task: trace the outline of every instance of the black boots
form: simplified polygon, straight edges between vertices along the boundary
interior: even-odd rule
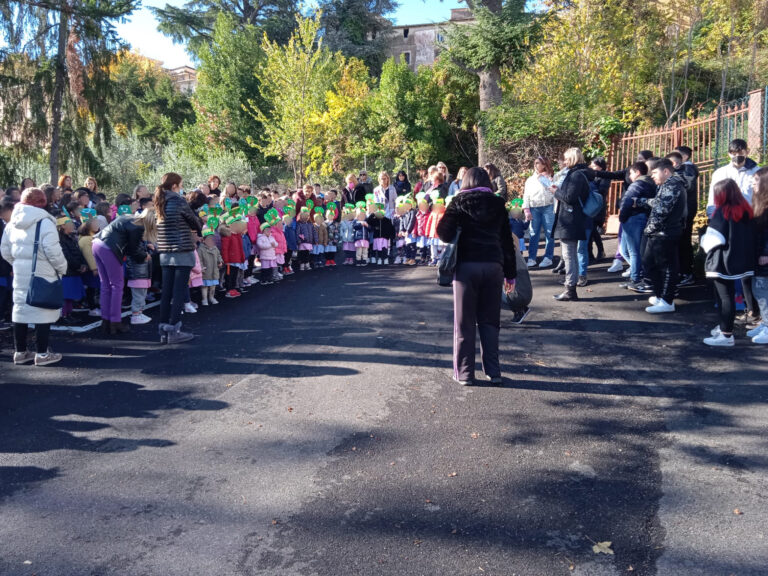
[[[552,297],[558,301],[577,301],[578,297],[576,289],[576,286],[566,286],[566,290],[560,294]]]

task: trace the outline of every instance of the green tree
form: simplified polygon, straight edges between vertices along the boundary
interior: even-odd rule
[[[373,76],[380,74],[392,28],[392,22],[386,17],[397,9],[398,3],[392,0],[321,0],[320,5],[322,12],[322,25],[324,42],[331,51],[340,51],[346,56],[361,59],[368,67]]]
[[[282,46],[265,35],[262,44],[262,49],[266,57],[264,64],[255,71],[260,84],[261,102],[249,100],[249,110],[263,127],[264,141],[260,143],[251,138],[251,143],[267,156],[280,157],[291,165],[297,187],[304,182],[308,151],[318,139],[317,118],[325,109],[326,93],[338,80],[343,59],[340,55],[335,56],[323,46],[323,40],[317,35],[320,28],[320,14],[312,18],[296,17],[297,27],[286,45]]]

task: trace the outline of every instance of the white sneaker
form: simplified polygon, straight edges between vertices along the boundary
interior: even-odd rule
[[[398,265],[402,263],[402,258],[398,256],[398,257],[395,258],[394,264]]]
[[[527,267],[535,267],[537,264],[536,260],[531,258],[530,257],[527,261]]]
[[[31,351],[24,352],[14,352],[13,361],[15,365],[22,365],[27,363],[33,361],[35,357],[35,353]]]
[[[704,339],[703,343],[709,346],[722,347],[732,347],[736,344],[733,336],[725,336],[721,333],[716,336],[709,337]]]
[[[623,271],[623,263],[622,261],[618,259],[614,259],[613,263],[612,264],[607,270],[607,272],[612,273],[619,272]]]
[[[35,354],[34,362],[35,366],[44,366],[56,363],[62,359],[62,355],[58,353],[53,352],[49,350],[46,354]]]
[[[622,277],[625,278],[629,278],[631,275],[631,270],[629,267],[627,270],[622,273]]]
[[[88,314],[91,317],[101,317],[101,311],[99,308],[95,308],[97,309],[90,310]]]
[[[768,327],[762,324],[751,330],[747,331],[746,336],[750,338],[753,338],[759,335],[764,332],[768,329]]]
[[[675,311],[675,307],[674,303],[667,303],[664,299],[659,299],[657,303],[653,305],[646,308],[645,311],[650,314],[670,313]]]
[[[377,258],[377,265],[383,265],[383,261],[380,257],[378,260]]]
[[[184,312],[192,314],[197,312],[197,309],[193,306],[191,302],[188,302],[184,304]]]
[[[130,323],[133,325],[142,325],[151,322],[151,318],[142,313],[138,314],[132,314]]]
[[[209,300],[210,304],[215,305],[219,303],[214,297],[210,297]]]
[[[759,334],[757,335],[752,338],[752,342],[756,344],[768,344],[768,330],[764,330]]]
[[[383,265],[389,265],[389,260],[387,259],[383,259]]]
[[[648,302],[653,306],[659,303],[660,299],[655,296],[651,296],[650,298],[649,296]]]
[[[209,304],[208,300],[202,300],[202,306],[208,306]]]
[[[721,334],[721,331],[719,325],[718,325],[711,330],[710,333],[712,337],[715,337]],[[749,332],[747,335],[749,336]]]
[[[545,256],[539,264],[539,268],[544,268],[551,267],[553,264],[552,260],[546,257]]]

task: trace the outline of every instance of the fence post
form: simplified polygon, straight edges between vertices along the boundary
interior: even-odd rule
[[[764,102],[764,89],[756,90],[750,92],[748,98],[748,122],[747,139],[748,147],[754,155],[758,150],[762,161],[764,158],[765,151],[763,148],[763,131],[765,110],[763,110]]]
[[[722,125],[722,103],[719,103],[716,112],[715,139],[715,143],[714,162],[713,169],[717,170],[719,166],[720,154],[720,141]]]

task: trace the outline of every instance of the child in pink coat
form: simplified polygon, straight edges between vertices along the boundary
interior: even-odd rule
[[[272,227],[265,221],[261,226],[261,232],[257,239],[257,245],[259,250],[261,265],[261,285],[270,285],[275,281],[277,270],[277,256],[276,251],[277,245],[277,241],[272,235]]]

